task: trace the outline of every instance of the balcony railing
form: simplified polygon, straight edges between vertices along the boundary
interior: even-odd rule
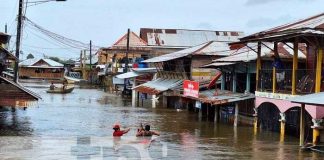
[[[296,71],[296,94],[307,94],[312,93],[314,92],[315,80],[315,71],[313,70],[299,69],[297,70]],[[275,77],[275,89],[274,93],[285,93],[289,94],[292,93],[292,70],[290,69],[282,69],[280,70],[276,70]],[[264,92],[273,92],[273,70],[271,69],[262,69],[261,71],[260,69],[260,74],[258,87],[259,91]]]

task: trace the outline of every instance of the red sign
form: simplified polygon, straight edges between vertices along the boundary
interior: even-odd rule
[[[186,96],[198,98],[199,96],[199,82],[192,81],[188,80],[184,80],[183,86],[184,92],[184,96]]]

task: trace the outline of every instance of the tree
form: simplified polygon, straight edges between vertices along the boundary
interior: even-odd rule
[[[27,55],[27,59],[33,59],[34,57],[31,53]]]
[[[52,60],[60,63],[61,61],[61,59],[57,57],[50,57],[48,58]]]

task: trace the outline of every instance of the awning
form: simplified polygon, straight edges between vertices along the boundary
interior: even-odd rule
[[[212,63],[207,65],[201,66],[204,67],[215,67],[226,66],[231,65],[236,63],[222,62],[224,63],[220,62],[215,62],[217,63]]]
[[[120,79],[124,79],[133,78],[144,75],[154,73],[158,72],[157,71],[157,69],[155,68],[134,68],[132,69],[133,71],[117,75],[116,77]]]
[[[132,71],[130,72],[129,72],[117,75],[116,77],[120,79],[125,79],[132,78],[147,74],[148,73],[140,73]]]
[[[135,87],[134,89],[139,92],[145,93],[153,95],[158,94],[173,88],[178,86],[182,85],[183,81],[182,79],[170,79],[158,78],[158,79],[151,81],[148,82]]]
[[[255,98],[255,95],[250,93],[244,94],[246,93],[234,93],[229,91],[223,90],[218,90],[216,91],[214,88],[213,90],[209,90],[201,91],[199,94],[199,98],[187,97],[185,98],[189,98],[201,101],[203,103],[209,103],[213,105],[219,104],[223,104],[235,102],[251,99]]]
[[[324,92],[319,92],[321,93],[307,94],[309,95],[297,96],[289,99],[291,102],[304,104],[315,105],[319,105],[324,106]]]

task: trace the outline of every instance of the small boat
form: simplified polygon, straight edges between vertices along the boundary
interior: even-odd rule
[[[63,90],[63,88],[56,88],[53,90],[48,89],[50,90],[47,90],[47,93],[54,93],[63,94],[70,93],[74,90],[74,86],[67,86],[66,89]]]
[[[73,84],[77,82],[85,81],[85,80],[72,77],[66,76],[64,76],[64,78],[68,83],[69,84]]]

